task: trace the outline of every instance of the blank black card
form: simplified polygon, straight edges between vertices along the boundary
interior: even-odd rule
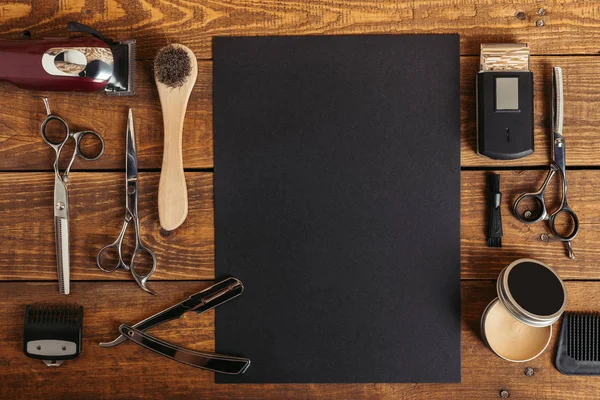
[[[234,275],[245,284],[244,294],[216,310],[216,352],[250,357],[252,364],[244,376],[217,376],[217,382],[266,383],[373,382],[459,382],[461,377],[460,316],[460,150],[459,37],[455,35],[393,35],[382,36],[269,37],[215,38],[214,48],[215,244],[217,278]]]

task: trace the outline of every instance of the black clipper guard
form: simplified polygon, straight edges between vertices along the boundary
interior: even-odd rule
[[[74,305],[27,305],[25,314],[24,331],[24,341],[23,348],[25,355],[31,358],[42,360],[48,366],[59,366],[66,360],[77,358],[81,351],[82,341],[83,307]]]

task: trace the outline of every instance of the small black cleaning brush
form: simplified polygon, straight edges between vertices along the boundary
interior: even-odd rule
[[[561,373],[569,375],[600,375],[600,315],[597,313],[565,312],[563,318],[562,326],[558,344],[555,363],[557,368]]]
[[[489,204],[488,238],[487,243],[488,247],[502,247],[502,238],[503,234],[502,229],[501,211],[500,208],[501,204],[500,181],[500,175],[496,174],[489,174],[489,184],[490,188],[489,197],[490,195]]]

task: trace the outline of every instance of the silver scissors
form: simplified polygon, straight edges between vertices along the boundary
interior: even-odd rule
[[[145,291],[155,295],[156,293],[146,286],[147,281],[155,271],[157,263],[155,254],[143,244],[140,234],[140,227],[138,211],[138,170],[135,132],[133,110],[129,108],[126,141],[126,209],[124,221],[122,228],[116,240],[112,243],[103,247],[99,252],[97,256],[97,266],[102,270],[106,272],[112,272],[118,269],[122,269],[130,271],[136,283]],[[135,247],[129,265],[125,263],[123,258],[122,247],[128,225],[133,222],[135,233]],[[135,269],[136,258],[144,253],[150,257],[152,262],[149,272],[145,274],[139,274]],[[109,251],[116,251],[118,258],[116,262],[112,265],[107,266],[103,265],[103,257]]]
[[[102,138],[98,133],[91,131],[82,131],[74,133],[71,132],[67,123],[64,119],[51,113],[48,98],[43,99],[45,106],[47,115],[41,126],[41,135],[43,139],[49,146],[53,148],[56,154],[56,158],[53,166],[55,174],[54,195],[54,214],[56,251],[59,287],[60,293],[66,295],[70,293],[70,258],[69,254],[70,250],[69,233],[69,210],[68,191],[69,173],[74,162],[77,157],[90,161],[98,159],[104,153],[104,143]],[[75,141],[73,153],[69,163],[63,174],[61,175],[59,163],[61,152],[64,146],[71,138]],[[90,137],[95,139],[101,144],[97,154],[88,155],[83,152],[81,148],[82,140],[86,137]],[[64,130],[64,138],[54,141],[47,134],[48,124],[53,121],[61,124]]]
[[[577,235],[579,231],[579,220],[575,212],[568,206],[567,199],[566,165],[565,148],[565,141],[563,135],[563,76],[561,67],[552,67],[552,112],[553,116],[552,123],[552,156],[553,160],[550,166],[550,170],[543,184],[537,192],[523,194],[514,202],[514,214],[522,223],[533,223],[543,220],[548,220],[550,229],[555,238],[566,243],[568,258],[575,259],[571,242]],[[547,212],[544,196],[548,185],[557,172],[560,174],[562,182],[562,195],[561,202],[558,208],[550,214]],[[556,231],[556,219],[560,214],[568,216],[572,223],[572,230],[567,234]],[[529,209],[523,210],[519,207],[523,201],[537,209],[533,211]]]

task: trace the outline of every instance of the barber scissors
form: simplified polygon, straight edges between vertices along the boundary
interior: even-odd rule
[[[102,138],[98,133],[91,131],[70,132],[67,122],[62,118],[51,113],[48,98],[43,98],[47,115],[41,126],[41,135],[43,139],[56,152],[56,158],[53,166],[55,174],[54,195],[54,213],[56,253],[58,274],[59,292],[66,295],[70,293],[70,266],[69,215],[68,186],[69,178],[69,173],[74,162],[77,157],[90,161],[98,159],[104,153],[104,143]],[[75,141],[73,153],[67,167],[61,176],[59,164],[61,152],[64,146],[71,138]],[[100,144],[99,151],[95,154],[89,155],[82,152],[81,143],[86,136],[96,139]],[[47,134],[48,124],[53,121],[62,125],[64,132],[64,137],[54,141]]]
[[[112,243],[103,247],[99,252],[97,256],[97,266],[102,270],[106,272],[112,272],[118,269],[122,269],[130,271],[135,281],[146,293],[157,294],[146,286],[147,281],[155,271],[157,263],[155,254],[143,244],[140,234],[140,227],[138,211],[138,173],[136,143],[133,110],[129,108],[126,142],[126,208],[124,222],[121,230],[116,240]],[[123,258],[122,247],[128,225],[133,222],[135,233],[135,247],[129,265],[125,263]],[[143,254],[149,256],[152,261],[150,270],[145,274],[138,273],[135,269],[136,258]],[[108,251],[116,251],[118,258],[114,264],[106,266],[103,255],[104,257]]]
[[[538,192],[522,194],[514,203],[514,213],[517,219],[525,223],[533,223],[543,220],[549,221],[549,227],[555,238],[565,243],[569,258],[575,259],[571,242],[577,235],[579,231],[579,221],[575,212],[568,206],[567,199],[566,165],[565,150],[565,141],[563,135],[563,83],[562,68],[553,66],[552,75],[552,112],[553,116],[552,123],[552,156],[553,160],[550,166],[550,171]],[[547,211],[544,197],[548,185],[557,172],[560,174],[562,182],[562,195],[561,202],[558,208],[550,214]],[[561,214],[567,216],[572,222],[572,229],[567,235],[556,230],[556,218]],[[523,210],[518,208],[524,200],[529,204],[533,203],[537,210]]]

